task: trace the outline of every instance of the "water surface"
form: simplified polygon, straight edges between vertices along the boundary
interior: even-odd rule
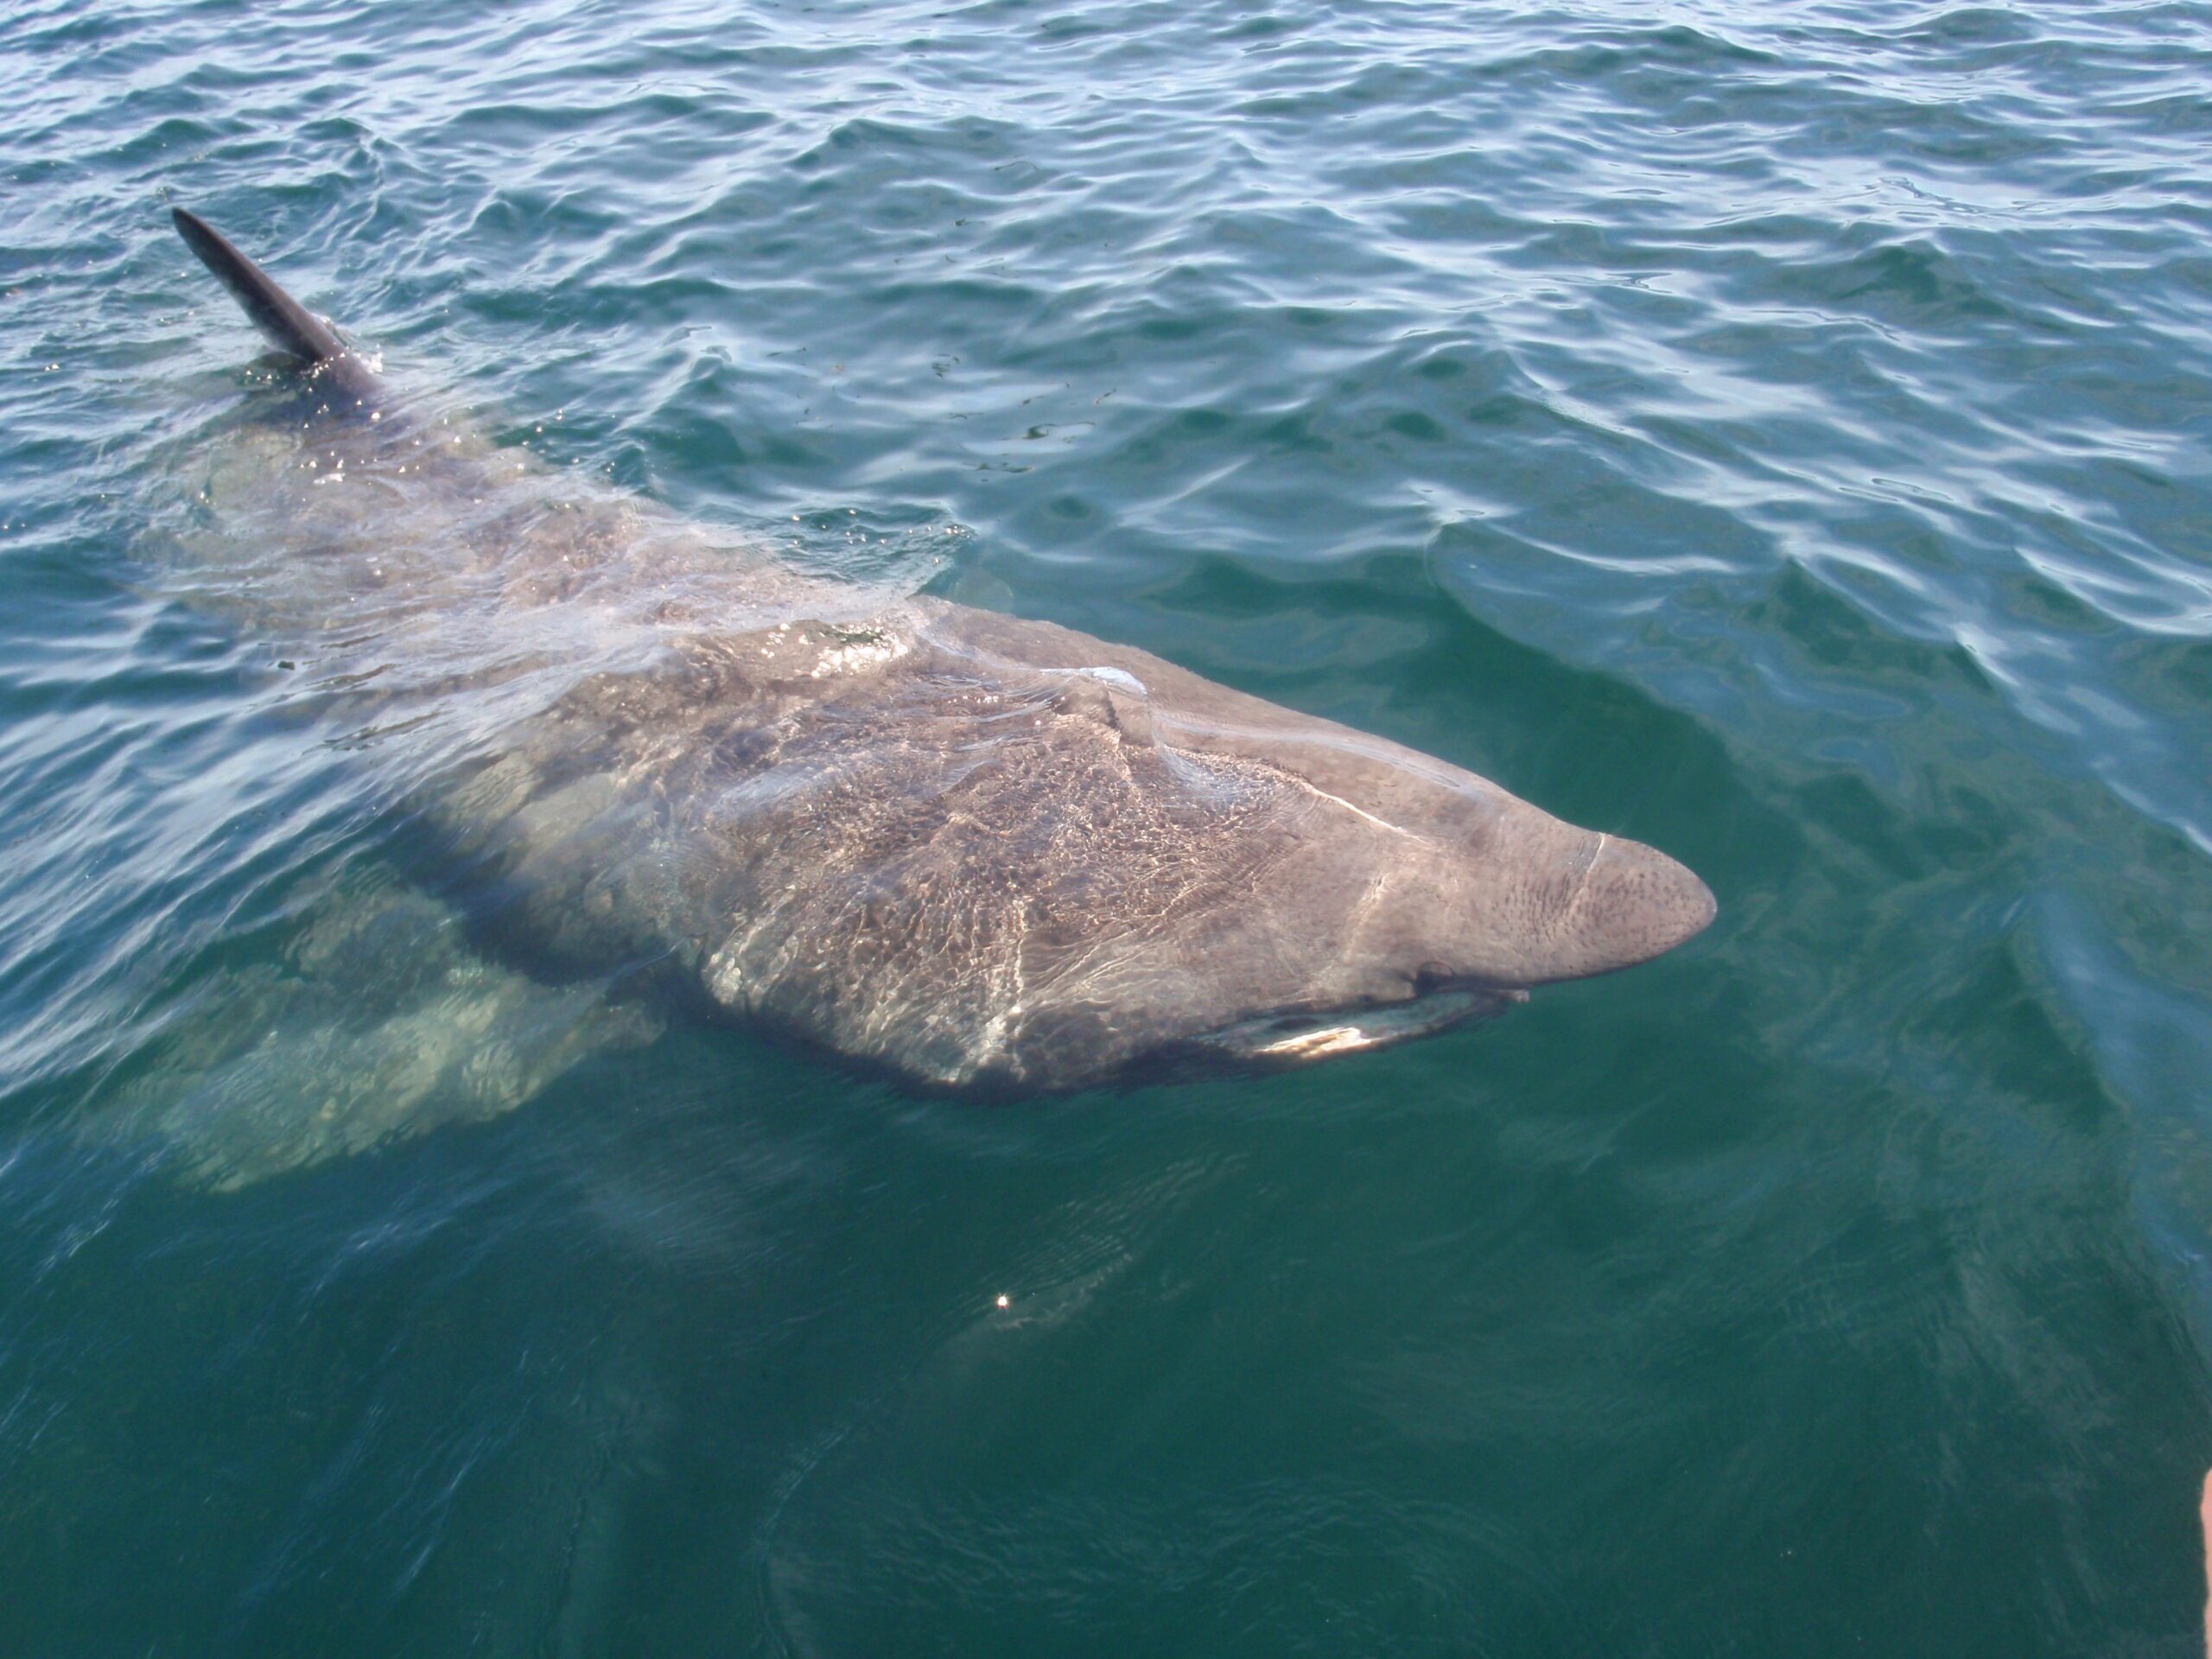
[[[0,29],[0,1649],[11,1653],[2173,1654],[2196,1650],[2196,1481],[2212,1457],[2212,10],[2202,3],[1475,9],[1430,4],[747,4],[705,23],[682,5],[18,5]],[[272,1071],[228,1117],[187,1087],[176,1058],[364,937],[357,919],[429,905],[385,735],[338,728],[213,584],[178,578],[210,424],[257,383],[254,338],[167,227],[173,203],[200,209],[493,438],[833,575],[1064,621],[1478,770],[1562,817],[1659,845],[1707,878],[1722,913],[1703,940],[1626,976],[1548,990],[1503,1022],[1285,1077],[992,1107],[919,1099],[750,1035],[676,1019],[652,1041],[590,1052],[510,1112],[428,1098],[355,1153],[291,1156],[319,1102]],[[512,975],[436,918],[401,925],[412,969]],[[327,1000],[367,1029],[397,972]]]

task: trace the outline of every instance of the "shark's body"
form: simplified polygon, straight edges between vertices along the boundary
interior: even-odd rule
[[[760,560],[734,560],[648,506],[585,489],[404,411],[364,362],[205,223],[180,212],[184,237],[280,346],[308,363],[320,409],[231,528],[281,538],[241,602],[255,624],[308,652],[385,724],[441,712],[467,733],[413,793],[450,858],[492,896],[477,906],[512,959],[545,978],[627,974],[930,1086],[1064,1090],[1198,1063],[1287,1064],[1349,1052],[1503,1009],[1537,984],[1624,968],[1672,948],[1710,921],[1713,901],[1695,875],[1646,846],[1567,825],[1474,774],[1389,741],[1228,690],[1151,655],[1065,629],[919,596],[880,600]]]

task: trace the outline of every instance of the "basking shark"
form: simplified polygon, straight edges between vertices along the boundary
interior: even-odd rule
[[[373,750],[401,766],[409,806],[498,959],[545,986],[596,985],[728,1015],[932,1089],[1057,1092],[1196,1069],[1287,1066],[1350,1053],[1502,1012],[1537,986],[1626,969],[1682,944],[1713,919],[1714,899],[1690,870],[1644,844],[1566,823],[1480,776],[1389,741],[1232,690],[1139,649],[916,593],[880,594],[728,545],[647,503],[482,440],[395,392],[376,365],[197,215],[175,213],[182,238],[300,373],[283,423],[259,422],[258,464],[212,474],[200,509],[243,575],[200,582],[283,652],[315,664],[327,717],[378,734]],[[569,1054],[574,1027],[513,1072]]]

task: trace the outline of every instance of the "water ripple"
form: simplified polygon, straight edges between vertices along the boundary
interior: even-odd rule
[[[707,26],[669,1],[329,9],[25,0],[0,22],[0,1648],[249,1647],[671,1651],[1025,1648],[1707,1652],[2178,1650],[2199,1611],[2186,1498],[2212,1438],[2212,1133],[2201,1082],[2212,1058],[2212,8],[1930,3],[1475,10],[1440,3],[741,4]],[[449,970],[490,995],[518,983],[423,891],[402,792],[375,784],[303,671],[236,627],[237,595],[177,568],[211,462],[188,441],[263,379],[250,335],[167,230],[175,202],[206,209],[431,400],[534,452],[863,588],[934,590],[1078,626],[1476,766],[1564,815],[1665,845],[1713,880],[1723,917],[1696,951],[1464,1034],[1296,1077],[966,1117],[683,1019],[495,1121],[433,1090],[430,1133],[231,1193],[296,1105],[280,1069],[182,1089],[177,1056],[263,1012],[316,951],[400,940],[352,1030]],[[198,1109],[232,1138],[196,1173],[152,1131]]]

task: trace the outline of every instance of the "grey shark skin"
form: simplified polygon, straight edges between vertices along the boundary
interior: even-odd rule
[[[454,863],[485,880],[491,931],[514,957],[548,976],[627,974],[684,988],[704,1004],[930,1086],[1061,1091],[1197,1065],[1283,1065],[1348,1052],[1503,1010],[1536,986],[1643,963],[1700,932],[1715,912],[1703,882],[1648,846],[1567,824],[1477,775],[1388,741],[1229,690],[1138,649],[926,596],[879,596],[714,546],[711,533],[406,411],[367,364],[203,221],[180,210],[179,230],[280,348],[305,361],[319,409],[238,512],[244,531],[284,540],[239,602],[257,626],[314,659],[385,730],[419,721],[464,730],[408,786]]]

